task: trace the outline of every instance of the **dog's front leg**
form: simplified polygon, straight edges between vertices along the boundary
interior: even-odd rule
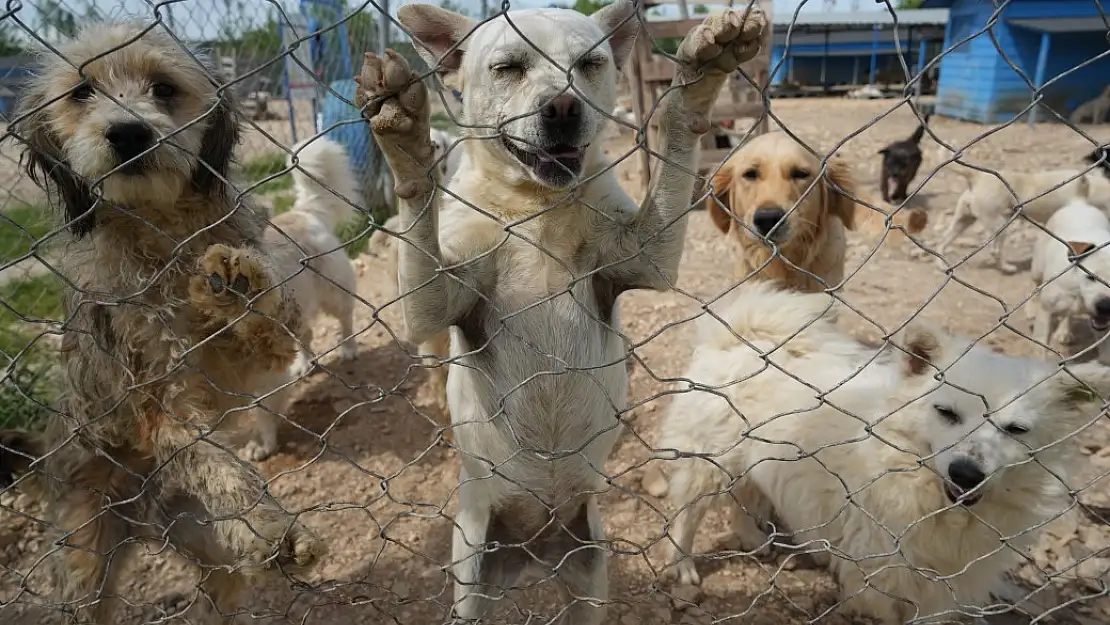
[[[656,164],[652,177],[653,186],[632,223],[619,233],[617,245],[608,247],[614,275],[616,283],[636,288],[670,289],[675,280],[683,247],[687,213],[691,207],[700,136],[710,130],[709,114],[722,86],[739,64],[752,58],[759,52],[761,33],[767,26],[765,15],[758,8],[745,11],[728,11],[708,18],[688,34],[680,46],[676,56],[678,62],[673,86],[661,103],[660,135],[662,139],[661,161]]]
[[[410,69],[405,59],[392,50],[387,50],[385,59],[367,52],[357,83],[356,103],[370,126],[378,145],[387,159],[394,177],[396,194],[400,200],[400,230],[406,233],[407,242],[398,248],[398,285],[408,339],[417,344],[424,342],[447,329],[454,321],[471,308],[477,297],[475,290],[441,272],[441,253],[438,234],[439,193],[437,189],[434,146],[430,138],[430,110],[427,91],[418,74]]]

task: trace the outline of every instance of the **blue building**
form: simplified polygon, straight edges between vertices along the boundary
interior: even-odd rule
[[[802,86],[819,86],[827,88],[839,85],[852,85],[907,82],[903,61],[913,77],[922,61],[933,60],[942,48],[948,14],[947,9],[899,10],[895,17],[887,10],[843,12],[800,12],[795,20],[790,14],[775,14],[774,32],[771,65],[778,68],[772,76],[772,85],[781,86],[785,83]]]
[[[1093,0],[1010,0],[997,9],[993,3],[976,0],[925,0],[924,6],[950,8],[944,46],[946,51],[941,60],[936,109],[938,114],[981,123],[1003,123],[1031,110],[1030,121],[1054,117],[1049,112],[1030,108],[1037,93],[1041,93],[1043,105],[1064,117],[1082,103],[1096,96],[1110,81],[1110,49],[1106,23]]]
[[[15,108],[22,84],[29,76],[34,59],[28,56],[0,57],[0,117],[6,119]]]

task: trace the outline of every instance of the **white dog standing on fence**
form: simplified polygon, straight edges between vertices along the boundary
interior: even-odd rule
[[[955,620],[992,604],[990,593],[1035,542],[1044,525],[1074,505],[1069,492],[1069,462],[1078,456],[1073,436],[1099,417],[1102,400],[1110,391],[1110,368],[1089,362],[1062,370],[1042,361],[1009,357],[916,322],[894,338],[894,346],[869,364],[873,352],[837,330],[828,295],[778,291],[766,283],[750,283],[713,308],[728,326],[706,314],[701,323],[699,344],[685,377],[716,392],[691,388],[676,395],[665,418],[660,449],[682,453],[673,463],[671,498],[677,514],[668,544],[670,569],[686,582],[699,582],[691,552],[697,527],[710,504],[732,505],[743,550],[758,551],[772,544],[754,520],[769,520],[772,509],[789,530],[790,539],[837,575],[845,610],[877,619],[884,625]]]
[[[729,72],[758,52],[763,13],[728,11],[691,30],[677,51],[676,85],[659,107],[665,136],[658,182],[640,208],[621,189],[602,155],[601,137],[616,97],[618,73],[631,52],[640,26],[633,2],[618,0],[589,17],[562,8],[519,11],[482,23],[431,5],[403,5],[397,15],[429,65],[437,68],[446,85],[463,92],[463,132],[483,139],[464,142],[466,156],[449,189],[463,201],[439,193],[430,172],[434,161],[427,90],[400,55],[366,56],[357,100],[393,170],[406,242],[399,242],[398,272],[407,334],[418,345],[450,331],[450,354],[459,364],[449,369],[447,389],[455,439],[463,464],[452,552],[457,618],[470,622],[487,614],[491,599],[526,573],[554,576],[566,604],[557,621],[566,625],[595,625],[603,620],[608,596],[607,553],[596,493],[607,489],[603,467],[620,430],[627,397],[626,344],[621,335],[616,298],[629,289],[670,289],[676,279],[694,183],[699,134],[709,130],[708,114]]]
[[[1031,274],[1042,290],[1034,297],[1034,325],[1033,338],[1047,348],[1053,339],[1065,344],[1071,343],[1070,322],[1073,316],[1089,316],[1091,327],[1100,338],[1110,329],[1110,249],[1110,221],[1104,212],[1086,201],[1088,182],[1083,179],[1074,199],[1049,219],[1045,227],[1051,234],[1040,232],[1035,245]],[[1103,340],[1099,345],[1099,361],[1110,365],[1110,341]]]

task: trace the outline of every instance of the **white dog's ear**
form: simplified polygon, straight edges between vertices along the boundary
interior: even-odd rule
[[[409,32],[414,40],[416,50],[429,67],[433,68],[447,87],[459,87],[453,78],[461,68],[464,52],[459,45],[476,26],[476,22],[467,17],[434,5],[422,4],[410,4],[398,8],[398,19]]]
[[[620,72],[634,47],[640,28],[640,21],[635,4],[629,0],[616,0],[591,16],[607,36],[613,53],[614,63]]]

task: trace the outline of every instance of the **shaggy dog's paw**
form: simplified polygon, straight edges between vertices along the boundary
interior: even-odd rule
[[[434,161],[434,145],[430,136],[430,108],[427,90],[418,73],[412,71],[404,57],[389,49],[383,58],[371,53],[367,53],[359,76],[354,79],[357,84],[356,103],[379,143],[386,152],[395,173],[426,177]],[[405,185],[410,181],[398,179],[398,193],[402,198],[411,197],[405,191]],[[390,149],[399,150],[414,162],[410,163],[400,162]],[[416,170],[397,172],[399,168],[409,169],[414,164]]]
[[[245,311],[249,300],[251,309],[268,316],[273,316],[279,309],[281,297],[277,289],[271,288],[272,282],[262,261],[256,252],[234,248],[221,244],[213,244],[198,261],[197,268],[200,275],[192,278],[189,289],[191,300],[195,306],[213,315],[225,317],[237,317]]]
[[[746,11],[728,10],[720,14],[708,17],[703,23],[690,31],[681,44],[676,55],[677,61],[688,70],[709,72],[715,71],[727,74],[736,70],[740,64],[753,58],[759,52],[762,30],[768,26],[765,14],[756,7]]]
[[[290,518],[282,513],[278,518],[254,527],[261,536],[252,541],[252,548],[244,556],[245,564],[254,567],[262,567],[268,569],[279,568],[284,572],[298,573],[310,568],[327,553],[324,543],[306,527],[298,523],[289,523]]]
[[[251,440],[246,442],[240,450],[238,456],[243,460],[249,462],[260,462],[266,460],[276,452],[276,445],[268,444],[260,440]]]

